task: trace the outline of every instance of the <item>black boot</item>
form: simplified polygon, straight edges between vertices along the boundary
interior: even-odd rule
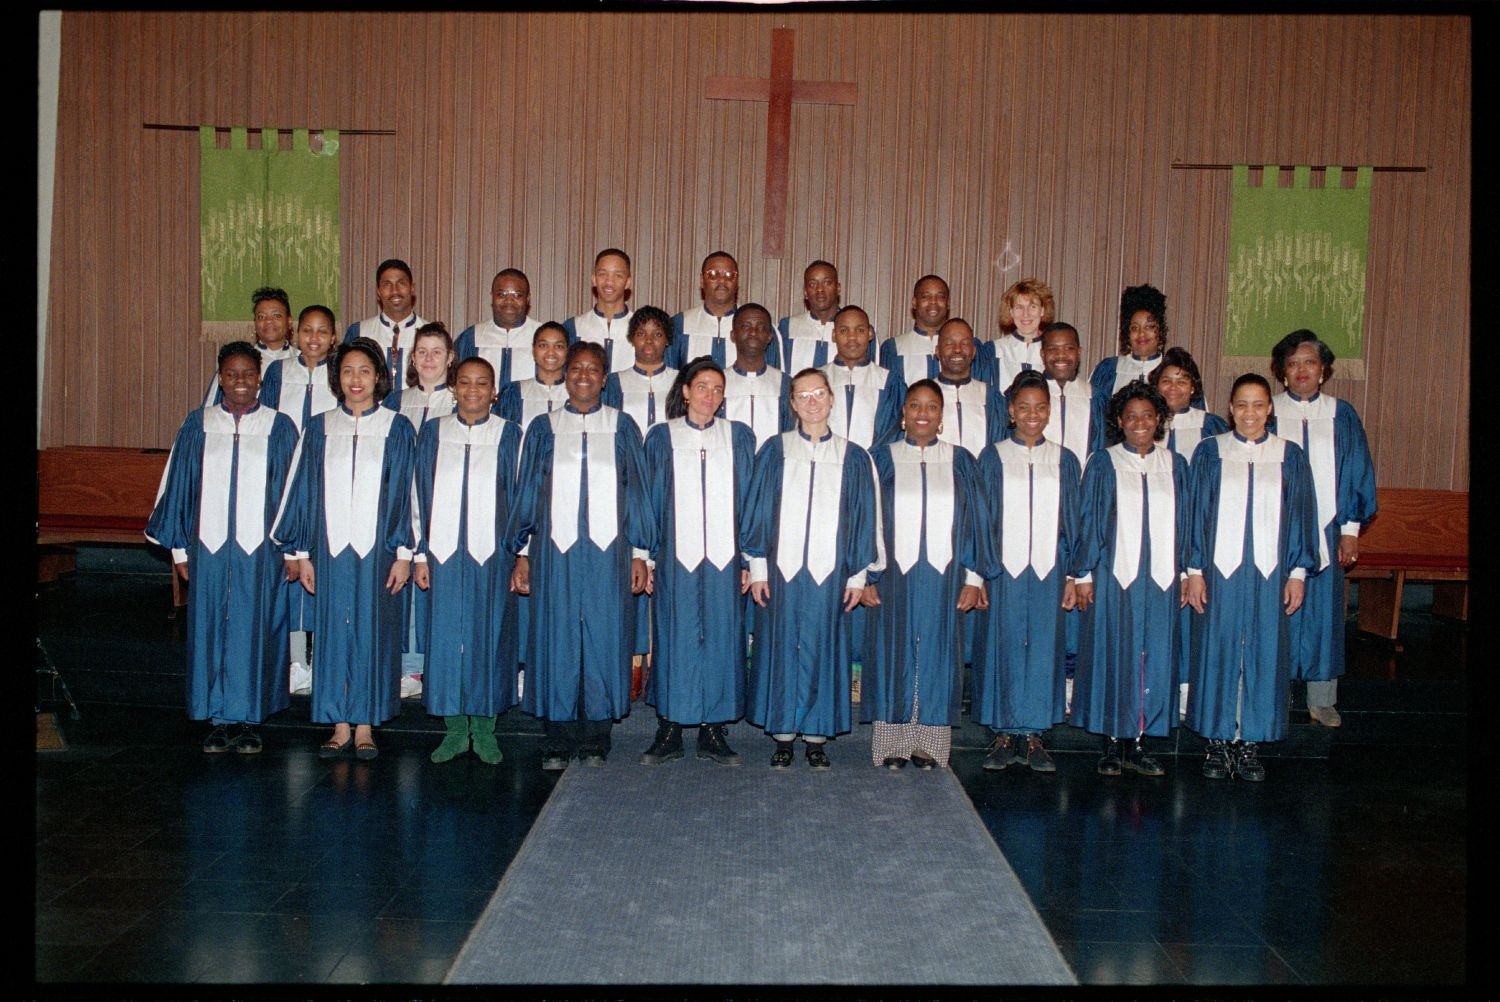
[[[1144,776],[1157,777],[1164,775],[1164,770],[1155,758],[1146,753],[1143,742],[1144,738],[1138,737],[1135,741],[1131,742],[1127,749],[1123,762],[1125,768]]]
[[[698,731],[697,757],[701,759],[709,759],[720,765],[737,766],[741,764],[741,756],[727,744],[726,724],[702,724]]]
[[[641,765],[657,765],[683,758],[684,754],[681,731],[681,726],[664,718],[659,718],[658,728],[653,743],[640,757]]]
[[[1223,740],[1209,740],[1206,755],[1202,769],[1204,777],[1211,779],[1228,779],[1233,768],[1228,745]]]
[[[1262,782],[1265,778],[1265,769],[1258,757],[1258,749],[1256,743],[1252,742],[1236,743],[1234,763],[1234,773],[1237,778],[1251,782]]]
[[[1097,764],[1097,773],[1102,776],[1120,776],[1122,768],[1119,741],[1113,737],[1105,737],[1103,740],[1101,756]]]

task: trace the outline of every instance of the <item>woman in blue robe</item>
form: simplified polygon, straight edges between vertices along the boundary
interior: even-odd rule
[[[1104,738],[1098,773],[1118,776],[1123,768],[1148,776],[1162,776],[1165,770],[1146,750],[1145,737],[1165,737],[1174,724],[1180,599],[1179,579],[1187,546],[1190,485],[1187,460],[1160,445],[1166,434],[1168,406],[1151,386],[1136,382],[1116,392],[1106,416],[1109,447],[1092,454],[1084,473],[1079,539],[1072,565],[1082,624],[1070,722]]]
[[[1122,294],[1119,324],[1119,355],[1102,358],[1090,375],[1093,405],[1096,411],[1096,428],[1103,429],[1105,410],[1116,392],[1131,381],[1145,381],[1162,362],[1168,331],[1165,296],[1156,288],[1148,284],[1126,288]]]
[[[952,727],[960,722],[966,615],[981,606],[983,572],[994,573],[989,560],[981,557],[984,521],[977,491],[978,465],[964,448],[938,439],[944,420],[943,394],[935,382],[923,379],[906,388],[901,439],[876,447],[871,454],[879,482],[886,569],[869,573],[862,600],[871,611],[861,689],[861,719],[873,722],[872,761],[889,769],[900,769],[909,761],[923,770],[948,766]]]
[[[414,433],[419,433],[429,420],[451,414],[456,406],[451,388],[457,357],[452,337],[441,322],[427,322],[417,328],[408,353],[404,386],[392,390],[381,402],[382,406],[397,411],[411,423]],[[414,699],[422,695],[425,660],[421,625],[428,616],[426,591],[416,588],[407,589],[403,605],[401,698]]]
[[[561,771],[575,753],[584,765],[602,767],[609,751],[612,722],[629,714],[635,617],[630,595],[643,593],[649,576],[645,561],[654,544],[645,485],[641,436],[630,416],[600,403],[608,362],[601,345],[581,340],[568,348],[565,363],[568,404],[533,420],[524,437],[516,492],[506,533],[508,547],[518,555],[511,586],[531,601],[524,660],[528,668],[521,707],[544,722],[543,770]]]
[[[747,719],[777,741],[770,766],[782,770],[792,766],[794,738],[803,735],[808,765],[815,770],[831,768],[824,742],[851,729],[851,642],[847,616],[861,601],[867,569],[879,569],[879,514],[873,467],[865,450],[828,430],[833,394],[822,371],[808,368],[793,377],[791,399],[800,427],[769,439],[757,454],[745,531],[744,551],[750,559],[750,592],[756,606]]]
[[[453,388],[456,412],[426,422],[418,435],[415,478],[419,533],[413,574],[416,586],[428,595],[418,627],[426,656],[423,701],[429,713],[444,718],[445,736],[430,757],[435,764],[448,761],[470,749],[487,765],[503,760],[495,735],[496,717],[516,704],[517,639],[514,598],[509,588],[514,559],[504,543],[520,448],[520,428],[491,412],[496,393],[493,366],[476,355],[457,366]]]
[[[1233,431],[1202,441],[1192,460],[1193,489],[1186,579],[1182,586],[1188,603],[1203,619],[1193,638],[1186,725],[1209,740],[1203,771],[1207,778],[1220,779],[1233,775],[1251,782],[1265,779],[1257,745],[1284,738],[1288,721],[1291,619],[1303,602],[1306,575],[1317,567],[1318,554],[1311,475],[1302,448],[1269,432],[1267,425],[1273,403],[1266,379],[1248,372],[1235,380],[1229,401]]]
[[[353,746],[357,758],[372,759],[378,755],[371,728],[398,714],[401,659],[402,591],[409,577],[413,538],[410,506],[415,437],[411,424],[396,412],[379,406],[390,386],[383,349],[371,339],[357,338],[340,346],[329,373],[340,407],[312,418],[305,427],[273,535],[309,593],[315,596],[313,621],[318,647],[312,690],[312,721],[335,724],[331,737],[319,748],[320,757],[337,757]]]
[[[723,401],[724,371],[707,356],[691,360],[676,380],[665,403],[666,420],[647,432],[645,447],[646,468],[652,471],[649,492],[657,545],[652,555],[655,613],[652,666],[645,698],[658,712],[658,729],[652,744],[641,756],[641,764],[654,765],[683,757],[682,727],[697,726],[697,756],[725,765],[739,765],[741,758],[728,744],[725,725],[744,716],[746,643],[740,545],[755,457],[755,434],[745,425],[715,416]]]
[[[564,372],[566,357],[570,342],[562,325],[549,321],[539,326],[533,335],[532,350],[535,373],[531,378],[505,383],[501,388],[495,407],[496,412],[521,428],[524,440],[525,431],[536,417],[561,408],[568,399]]]
[[[1273,375],[1286,389],[1273,398],[1272,431],[1302,446],[1312,474],[1319,536],[1318,570],[1308,576],[1303,606],[1292,619],[1292,679],[1306,681],[1306,702],[1312,722],[1335,728],[1342,723],[1336,707],[1337,679],[1345,672],[1345,571],[1358,560],[1360,528],[1376,514],[1376,489],[1374,465],[1361,421],[1350,403],[1321,392],[1322,383],[1333,376],[1334,353],[1310,330],[1302,329],[1286,335],[1273,349],[1271,365]]]
[[[268,537],[296,445],[296,431],[289,418],[257,402],[261,357],[252,344],[238,340],[219,351],[220,402],[190,412],[176,436],[145,533],[147,539],[171,550],[175,573],[188,584],[186,699],[191,720],[211,719],[214,726],[202,747],[205,752],[259,753],[263,745],[253,727],[288,705],[286,596],[283,561]]]
[[[1150,375],[1148,382],[1158,390],[1167,406],[1169,417],[1166,447],[1191,464],[1194,451],[1203,439],[1228,432],[1230,426],[1221,415],[1207,409],[1200,371],[1193,357],[1185,348],[1174,346],[1164,350],[1161,363]],[[1192,633],[1201,618],[1184,603],[1178,610],[1178,631],[1174,688],[1179,694],[1178,720],[1185,716],[1188,696],[1188,668],[1192,647]]]
[[[1006,394],[1013,430],[1009,438],[985,449],[978,464],[996,573],[986,583],[988,610],[976,634],[973,653],[974,685],[972,716],[996,733],[983,767],[995,771],[1022,762],[1037,773],[1056,771],[1040,735],[1066,716],[1065,635],[1064,612],[1076,606],[1074,583],[1068,575],[1077,534],[1081,470],[1071,451],[1044,438],[1050,415],[1050,394],[1043,374],[1027,370],[1017,376]]]

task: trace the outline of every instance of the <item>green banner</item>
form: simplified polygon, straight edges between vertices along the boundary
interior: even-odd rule
[[[1279,187],[1279,166],[1264,166],[1261,186],[1250,186],[1248,165],[1233,165],[1225,356],[1269,358],[1270,350],[1281,337],[1300,328],[1312,329],[1334,352],[1340,362],[1361,360],[1372,167],[1358,167],[1354,188],[1340,188],[1341,166],[1325,167],[1325,188],[1310,188],[1311,167],[1295,166],[1291,188]],[[1339,374],[1354,375],[1361,365],[1348,365]]]
[[[262,149],[248,149],[246,128],[232,128],[230,149],[217,149],[213,127],[200,127],[200,284],[203,336],[218,342],[251,335],[251,293],[260,286],[279,286],[288,292],[294,312],[311,303],[321,303],[337,311],[339,260],[339,211],[338,132],[324,130],[322,150],[311,150],[308,129],[293,130],[292,150],[279,150],[275,129],[261,129]]]

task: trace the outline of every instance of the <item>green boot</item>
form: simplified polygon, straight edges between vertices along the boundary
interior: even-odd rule
[[[473,739],[473,749],[476,756],[484,763],[494,765],[500,763],[503,757],[494,734],[497,721],[495,716],[472,716],[468,718],[470,731]]]
[[[431,761],[435,763],[447,762],[469,750],[470,738],[470,718],[462,714],[444,717],[446,735],[440,744],[430,755]]]

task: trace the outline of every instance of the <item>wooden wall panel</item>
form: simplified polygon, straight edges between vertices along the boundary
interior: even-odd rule
[[[636,300],[675,311],[697,302],[697,265],[708,251],[727,248],[740,260],[742,301],[759,300],[779,315],[800,308],[802,267],[819,256],[838,263],[846,301],[862,303],[885,335],[906,329],[912,282],[931,271],[950,280],[953,310],[992,338],[1003,288],[1022,277],[1041,277],[1056,291],[1059,315],[1081,329],[1087,364],[1115,350],[1119,290],[1148,280],[1167,292],[1172,341],[1189,346],[1210,378],[1211,403],[1224,406],[1217,376],[1225,308],[1229,173],[1171,169],[1173,161],[1420,164],[1426,174],[1377,174],[1372,202],[1364,380],[1338,378],[1329,386],[1363,413],[1383,485],[1468,489],[1471,82],[1469,21],[1461,17],[871,14],[773,13],[66,13],[63,17],[59,149],[43,445],[165,446],[210,377],[215,347],[198,338],[196,135],[142,129],[142,122],[396,130],[396,136],[344,136],[341,146],[341,323],[373,313],[373,266],[385,256],[404,257],[415,269],[420,313],[459,330],[485,314],[493,272],[514,265],[531,276],[534,316],[562,319],[586,307],[592,254],[606,245],[622,245],[635,259]],[[768,76],[775,27],[795,29],[795,78],[854,83],[854,106],[794,106],[785,256],[762,255],[767,105],[704,98],[707,76]],[[1435,414],[1418,429],[1409,414]]]

